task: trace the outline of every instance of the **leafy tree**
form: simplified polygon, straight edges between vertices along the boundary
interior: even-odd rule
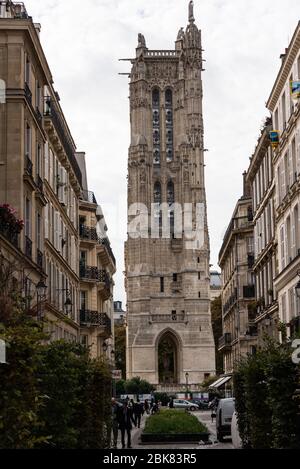
[[[116,368],[121,370],[122,372],[122,378],[125,379],[126,377],[126,330],[124,325],[115,325],[114,331],[115,335],[115,360]]]
[[[125,381],[124,388],[125,386],[125,393],[130,394],[146,394],[150,393],[154,390],[154,386],[147,381],[143,380],[139,377],[135,377],[130,380]]]
[[[39,414],[43,401],[43,397],[39,390],[37,375],[39,363],[39,355],[42,347],[40,342],[47,337],[42,330],[41,324],[27,314],[21,297],[15,287],[13,275],[14,267],[1,257],[0,262],[0,338],[6,342],[7,350],[7,364],[0,365],[0,448],[13,449],[23,448],[28,449],[33,448],[41,442],[47,439],[47,434],[41,439],[34,434],[33,429],[44,426]]]

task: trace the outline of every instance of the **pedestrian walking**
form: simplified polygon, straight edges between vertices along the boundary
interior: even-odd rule
[[[113,448],[116,449],[117,447],[118,434],[119,426],[119,416],[121,407],[120,406],[115,399],[116,398],[112,398],[111,403],[111,412],[112,426],[111,428],[113,436],[112,442],[113,444]]]
[[[136,404],[135,402],[134,407],[134,418],[136,423],[136,427],[137,425],[139,429],[140,428],[142,413],[143,415],[143,406],[138,397]]]
[[[144,403],[145,412],[149,415],[150,411],[149,403],[147,399],[146,399]]]
[[[174,408],[174,402],[172,397],[171,396],[169,403],[169,408],[172,409]]]
[[[131,438],[132,422],[135,426],[135,422],[133,416],[132,410],[128,405],[128,401],[126,400],[123,405],[123,407],[119,415],[119,427],[121,431],[121,435],[122,447],[124,450],[125,446],[125,431],[127,434],[127,448],[132,448],[131,443]]]

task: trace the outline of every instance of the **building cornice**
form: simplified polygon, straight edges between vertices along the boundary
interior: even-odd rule
[[[276,106],[278,100],[287,80],[288,80],[292,67],[297,55],[300,48],[300,21],[299,21],[291,41],[287,50],[281,66],[274,84],[270,95],[266,104],[266,106],[272,113]]]

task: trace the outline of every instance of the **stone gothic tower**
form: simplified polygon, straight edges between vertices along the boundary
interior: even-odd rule
[[[185,31],[182,27],[178,34],[174,50],[148,50],[143,34],[139,34],[135,58],[131,60],[132,66],[130,77],[130,106],[131,140],[128,162],[128,237],[125,247],[127,310],[127,379],[138,376],[157,385],[157,389],[180,389],[197,385],[207,376],[215,373],[215,353],[210,311],[209,240],[207,223],[204,175],[204,161],[201,70],[202,64],[201,33],[195,24],[192,1],[189,6],[189,23]],[[185,217],[187,211],[192,213],[192,229],[196,229],[196,241],[192,243],[186,239],[187,230],[183,222],[183,232],[177,229],[177,215],[174,207],[180,206],[184,212],[181,219]],[[196,206],[202,207],[201,223],[196,224]],[[133,222],[137,218],[143,221],[138,235]],[[167,237],[163,230],[165,214],[170,229]],[[151,231],[151,223],[159,227],[157,232]],[[160,204],[164,204],[168,210],[160,210]]]

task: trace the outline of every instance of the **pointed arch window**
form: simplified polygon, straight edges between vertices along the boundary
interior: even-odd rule
[[[165,99],[166,121],[166,158],[167,162],[169,162],[173,160],[173,101],[172,90],[168,89],[167,89],[165,93]]]
[[[168,214],[169,212],[170,224],[170,231],[173,238],[174,232],[174,209],[173,205],[175,201],[174,187],[174,183],[171,181],[169,181],[167,185],[167,202],[169,207]]]
[[[153,129],[153,162],[156,166],[160,164],[160,96],[159,91],[156,87],[152,92],[152,107]]]

